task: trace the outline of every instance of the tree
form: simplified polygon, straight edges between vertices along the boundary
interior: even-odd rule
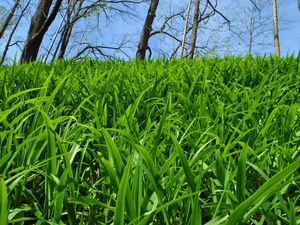
[[[138,49],[136,53],[136,57],[139,59],[144,60],[146,55],[146,51],[150,49],[148,45],[149,40],[152,29],[153,22],[155,17],[157,8],[159,3],[159,0],[151,0],[147,15],[145,20],[143,28],[141,33],[140,40],[138,45]]]
[[[62,6],[60,12],[62,18],[57,28],[50,45],[47,49],[46,57],[42,60],[47,61],[49,55],[51,54],[53,60],[57,58],[60,59],[66,58],[67,54],[74,53],[73,57],[78,58],[84,57],[90,54],[94,55],[94,57],[114,58],[116,57],[108,52],[112,51],[129,57],[129,55],[123,50],[128,42],[126,42],[125,37],[118,43],[111,46],[107,44],[99,43],[101,40],[100,36],[103,29],[103,24],[107,22],[107,27],[110,27],[112,20],[111,18],[116,18],[116,14],[123,17],[128,16],[136,17],[133,5],[139,4],[144,2],[147,0],[92,0],[88,1],[80,0],[68,0],[66,7]],[[82,24],[90,22],[87,27]],[[81,37],[82,40],[76,40],[76,37]],[[56,43],[56,40],[60,34],[60,38]],[[78,53],[74,52],[75,50],[75,45]],[[54,43],[57,46],[53,49]],[[70,52],[66,52],[69,48]],[[75,25],[80,24],[80,27]],[[86,36],[86,38],[82,38],[82,37]]]
[[[82,7],[84,0],[68,0],[66,10],[63,16],[51,43],[44,60],[47,61],[49,54],[50,54],[56,39],[61,29],[62,28],[61,34],[61,37],[57,45],[57,47],[53,55],[53,59],[55,59],[56,55],[60,48],[59,56],[58,57],[59,59],[64,58],[64,55],[68,44],[75,21],[78,20],[78,15]],[[71,17],[73,12],[75,9],[77,2],[79,2],[79,6],[77,8],[75,19],[77,19],[72,21],[71,22]],[[62,27],[65,17],[66,19],[65,24],[63,28]]]
[[[17,20],[12,29],[12,31],[11,31],[7,41],[2,55],[0,64],[3,64],[5,60],[8,50],[11,45],[11,42],[14,35],[19,25],[19,24],[25,13],[25,12],[29,6],[29,5],[31,1],[32,0],[28,0],[28,1],[24,8],[21,7],[21,11],[20,15],[19,15]]]
[[[278,21],[278,15],[277,4],[277,0],[272,0],[273,6],[273,26],[274,41],[275,55],[280,56],[280,49],[279,38]]]
[[[58,59],[60,59],[64,58],[65,52],[70,39],[71,34],[75,23],[75,20],[78,19],[81,7],[82,7],[83,1],[84,0],[79,0],[79,4],[75,13],[73,21],[71,21],[72,12],[75,10],[76,0],[74,4],[73,2],[73,6],[71,9],[68,5],[67,12],[67,19],[65,28],[63,31],[61,39],[61,45],[60,50],[58,55]],[[69,0],[69,4],[73,1]]]
[[[37,58],[38,52],[45,34],[50,26],[54,20],[59,10],[62,0],[57,0],[49,16],[48,16],[53,0],[39,0],[39,2],[37,8],[33,17],[32,17],[30,26],[25,43],[21,56],[20,61],[20,63],[30,62],[31,61],[35,61]]]
[[[13,6],[8,15],[4,21],[4,22],[5,23],[1,24],[0,31],[0,39],[1,39],[10,22],[13,17],[14,14],[18,6],[19,6],[20,0],[15,0],[15,2]]]
[[[270,12],[270,4],[269,0],[251,0],[251,4],[243,3],[242,2],[243,6],[238,6],[238,11],[235,15],[234,22],[235,24],[231,32],[236,35],[238,39],[233,41],[239,45],[239,48],[247,48],[247,53],[252,54],[262,53],[266,50],[266,46],[271,46],[270,37],[273,33],[272,26],[272,12]]]
[[[200,13],[200,0],[194,1],[194,16],[192,24],[189,20],[189,16],[192,2],[193,1],[189,0],[185,6],[184,10],[167,17],[165,21],[159,30],[151,33],[151,37],[155,34],[163,34],[171,38],[176,42],[178,42],[178,46],[174,48],[171,57],[176,57],[178,50],[181,49],[181,52],[179,53],[179,57],[189,57],[193,58],[195,53],[196,49],[200,49],[204,51],[211,51],[208,47],[209,40],[203,39],[204,44],[200,46],[199,43],[197,45],[197,36],[199,25],[202,21],[206,25],[212,17],[219,15],[218,16],[222,17],[222,26],[224,26],[223,20],[230,26],[230,22],[228,18],[221,13],[217,8],[218,1],[216,0],[215,1],[207,0],[203,3],[203,9]],[[181,30],[180,31],[173,26],[166,26],[172,22],[170,22],[171,18],[172,20],[176,19],[175,23],[180,24],[184,23],[184,27],[183,31],[182,40],[179,39],[178,36]],[[202,32],[208,31],[214,33],[220,28],[213,31],[213,28],[209,27],[205,28],[203,26]],[[190,43],[186,41],[187,37],[191,38],[190,39]],[[206,39],[210,39],[205,34]],[[190,56],[191,51],[194,53]],[[188,49],[184,46],[188,45]],[[193,34],[189,35],[190,31]],[[169,28],[168,31],[165,29]]]
[[[197,38],[198,29],[199,25],[199,14],[200,0],[195,0],[194,12],[194,16],[192,29],[192,33],[190,45],[189,49],[188,58],[193,59],[195,51],[196,44]]]
[[[185,50],[184,45],[185,47],[186,38],[188,30],[188,24],[190,15],[192,0],[189,0],[188,3],[187,11],[185,21],[183,35],[181,45],[181,49],[180,58],[182,58],[184,54],[184,48]]]

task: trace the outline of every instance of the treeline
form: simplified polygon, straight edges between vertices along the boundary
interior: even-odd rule
[[[269,25],[270,17],[264,18],[262,12],[270,3],[266,1],[249,0],[250,6],[242,17],[251,17],[250,26],[241,26],[239,30],[231,26],[232,20],[219,7],[218,0],[187,0],[176,10],[171,10],[162,17],[156,18],[157,11],[160,7],[164,10],[171,7],[171,1],[147,0],[92,0],[88,1],[80,0],[15,0],[9,2],[7,6],[1,8],[0,40],[3,47],[1,59],[1,64],[5,62],[9,49],[17,46],[21,52],[19,63],[25,63],[39,59],[46,61],[57,59],[62,59],[67,57],[80,58],[90,54],[96,58],[100,57],[113,58],[106,50],[115,51],[130,57],[125,46],[128,42],[125,37],[116,45],[111,46],[98,44],[92,41],[86,41],[84,37],[91,39],[93,35],[89,30],[98,30],[107,22],[120,18],[125,18],[132,23],[136,23],[138,17],[143,16],[143,24],[137,43],[130,43],[135,47],[136,57],[142,60],[153,55],[148,41],[156,35],[162,35],[171,40],[173,44],[172,52],[167,55],[171,57],[181,57],[192,58],[203,49],[210,49],[202,43],[198,45],[198,35],[201,23],[206,24],[213,17],[220,17],[219,23],[227,26],[228,30],[242,40],[248,42],[248,52],[252,53],[253,47],[257,42],[257,33],[267,35],[265,27]],[[273,7],[272,11],[275,54],[280,55],[277,7],[277,1],[273,0]],[[71,39],[77,35],[83,38],[70,46]],[[15,37],[20,33],[27,33],[25,40],[21,40]],[[161,26],[157,29],[152,28],[155,20],[159,20]],[[24,31],[24,20],[30,21],[28,30]],[[68,54],[75,45],[79,46],[77,52],[72,51],[73,55]],[[76,27],[86,26],[81,32],[76,31]],[[142,10],[148,7],[147,15],[143,15]],[[41,46],[46,36],[47,47]],[[41,48],[46,53],[40,56]],[[243,33],[247,33],[247,38],[243,37]],[[52,26],[51,35],[48,29]],[[113,36],[108,33],[106,37]],[[247,30],[242,32],[242,27]]]

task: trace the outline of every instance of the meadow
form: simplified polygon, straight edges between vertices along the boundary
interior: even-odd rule
[[[228,225],[243,224],[300,224],[300,57],[246,57],[205,58],[194,60],[157,60],[141,62],[106,61],[102,62],[92,60],[55,62],[50,64],[35,63],[0,67],[0,224],[58,224],[111,224],[120,225],[124,224],[211,225],[224,224]]]

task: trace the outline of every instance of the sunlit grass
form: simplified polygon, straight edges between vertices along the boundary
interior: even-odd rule
[[[18,66],[0,67],[0,216],[1,224],[26,224],[229,224],[300,224],[300,218],[300,160],[299,156],[300,130],[300,76],[299,59],[291,57],[282,59],[270,57],[247,58],[207,58],[193,61],[181,60],[138,62],[100,62],[89,60],[78,62],[68,61],[46,65],[39,63]]]

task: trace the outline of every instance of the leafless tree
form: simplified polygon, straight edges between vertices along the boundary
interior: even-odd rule
[[[171,57],[176,57],[178,51],[183,48],[183,52],[178,54],[180,58],[181,56],[188,57],[189,55],[189,50],[185,48],[187,46],[190,48],[191,41],[187,41],[187,39],[182,38],[182,39],[177,36],[185,37],[184,32],[189,38],[193,37],[189,33],[193,31],[194,24],[197,24],[198,24],[197,30],[199,30],[199,25],[202,22],[203,25],[202,30],[206,30],[208,31],[212,28],[208,27],[205,27],[212,17],[217,16],[221,17],[222,25],[228,24],[230,28],[230,22],[228,18],[224,14],[218,10],[217,0],[214,1],[210,0],[203,1],[202,9],[200,12],[200,0],[199,3],[199,15],[195,18],[199,17],[197,23],[193,19],[193,22],[188,21],[187,27],[182,34],[182,29],[177,29],[183,26],[181,25],[186,23],[187,16],[186,15],[188,11],[188,5],[183,6],[183,8],[178,8],[177,12],[173,12],[168,16],[166,16],[164,21],[161,26],[157,29],[155,29],[151,32],[150,37],[157,35],[164,35],[172,40],[178,44],[174,47],[171,53]],[[208,44],[210,43],[204,37],[200,45],[196,36],[195,42],[194,53],[197,49],[203,51],[209,51]],[[216,33],[216,30],[210,32]],[[187,52],[185,56],[184,56],[184,52]],[[172,24],[175,23],[175,25]]]
[[[29,5],[31,2],[31,0],[28,0],[28,1],[24,8],[21,9],[21,11],[20,15],[19,15],[17,20],[13,27],[12,31],[11,31],[7,41],[2,55],[0,64],[3,64],[5,60],[8,50],[11,45],[11,42],[14,35],[19,25],[21,20],[23,17],[25,13],[25,12],[29,6]]]
[[[138,49],[136,53],[136,57],[141,60],[145,59],[146,53],[146,51],[150,49],[148,45],[149,40],[152,29],[153,22],[155,17],[157,8],[159,3],[159,0],[151,0],[147,15],[145,20],[143,28],[141,33],[140,40],[138,45]]]
[[[189,48],[188,58],[193,59],[195,51],[196,44],[197,38],[198,29],[199,25],[199,14],[200,0],[195,0],[194,11],[194,16],[192,29],[192,33],[191,40]]]
[[[91,30],[91,32],[88,36],[95,35],[99,37],[103,23],[109,24],[116,15],[118,16],[125,17],[125,15],[129,17],[136,17],[133,5],[139,4],[145,2],[145,0],[92,0],[87,3],[85,0],[69,0],[67,6],[61,8],[63,26],[59,25],[50,45],[50,46],[47,50],[46,56],[44,60],[47,61],[48,55],[50,54],[56,38],[60,33],[60,38],[52,54],[52,59],[59,58],[57,59],[62,59],[68,54],[67,49],[71,39],[71,34],[74,38],[77,35],[82,36],[86,34],[87,30]],[[99,44],[98,38],[89,42],[86,39],[80,42],[76,42],[76,45],[80,47],[74,57],[76,58],[84,55],[93,54],[95,58],[97,56],[102,57],[107,57],[111,58],[115,53],[110,54],[106,51],[114,51],[120,53],[126,53],[120,48],[125,48],[126,39],[119,42],[121,43],[108,44],[107,48],[104,48],[104,44]],[[92,21],[89,25],[89,29],[80,30],[76,25],[79,21]],[[104,15],[100,19],[100,14]],[[127,57],[127,53],[123,55]],[[75,34],[73,31],[75,27]],[[74,39],[72,43],[75,43]],[[103,49],[100,52],[99,49]]]
[[[49,13],[53,0],[39,0],[39,2],[37,8],[33,17],[32,17],[30,26],[25,43],[21,56],[20,61],[20,63],[23,63],[33,61],[37,59],[38,53],[45,34],[50,26],[54,20],[58,12],[60,7],[63,0],[56,0],[56,1],[50,14]]]
[[[73,7],[67,7],[67,16],[65,29],[63,30],[60,45],[60,50],[58,56],[59,60],[60,59],[64,58],[65,52],[70,39],[71,35],[75,22],[76,19],[78,19],[82,5],[84,1],[82,0],[78,0],[80,1],[73,1],[74,2],[72,6]],[[72,17],[71,18],[73,11],[75,11],[75,15],[74,16],[73,21],[71,21]],[[79,2],[78,5],[77,9],[75,9],[76,5],[77,2]],[[70,0],[69,1],[69,5],[73,2]]]
[[[181,49],[180,58],[182,58],[184,54],[185,46],[186,39],[188,27],[189,20],[191,8],[192,2],[192,0],[188,0],[188,4],[186,16],[184,25],[183,38],[182,36]]]
[[[277,0],[272,0],[273,6],[273,21],[274,31],[273,29],[274,37],[274,41],[275,55],[280,56],[280,50],[279,37],[278,20],[278,13],[277,4]]]
[[[80,2],[80,4],[78,8],[78,13],[81,8],[83,1],[84,0],[68,0],[66,9],[62,16],[61,21],[58,27],[57,28],[51,43],[48,49],[47,50],[46,55],[44,61],[47,62],[49,56],[57,38],[60,32],[60,30],[62,34],[58,44],[57,45],[56,49],[53,55],[54,60],[59,49],[60,48],[61,48],[60,53],[61,57],[58,58],[63,58],[71,33],[74,23],[71,23],[71,19],[72,13],[73,12],[78,1]],[[65,17],[66,19],[66,23],[62,30],[62,26],[64,23]]]
[[[3,24],[1,24],[0,31],[0,39],[1,39],[4,33],[8,26],[14,15],[16,10],[20,3],[20,0],[15,0],[15,2],[10,11]]]
[[[261,50],[267,49],[265,47],[270,45],[269,38],[272,33],[272,13],[269,13],[269,0],[251,0],[252,4],[239,7],[239,12],[236,13],[236,17],[234,17],[234,25],[231,31],[237,38],[237,40],[233,39],[237,43],[241,42],[241,47],[247,47],[247,53],[252,54],[261,53]],[[260,46],[264,49],[259,49]]]

